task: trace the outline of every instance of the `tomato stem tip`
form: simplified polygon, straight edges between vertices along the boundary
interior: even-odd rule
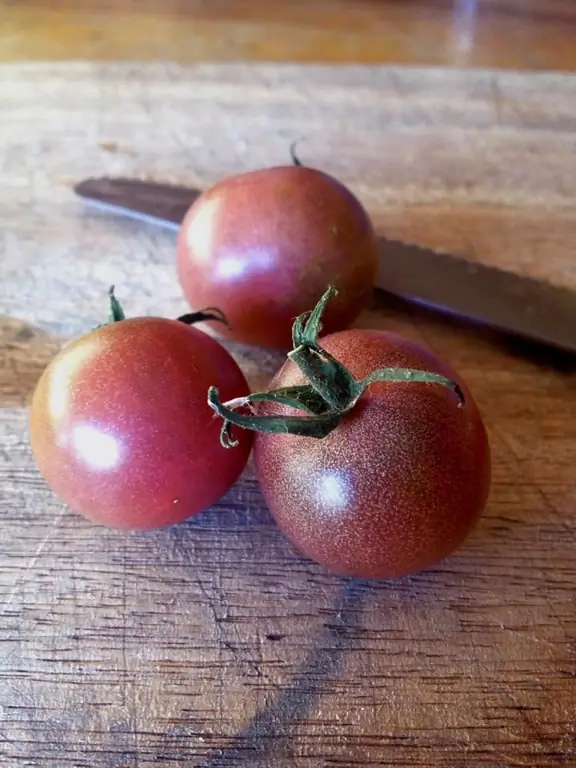
[[[231,327],[224,313],[217,307],[207,307],[196,312],[187,313],[177,318],[178,321],[189,325],[193,325],[200,322],[214,321],[222,323],[229,329]]]
[[[290,155],[292,162],[293,166],[298,167],[302,167],[303,165],[298,156],[296,152],[296,147],[300,140],[300,138],[291,143],[289,149]]]
[[[125,314],[120,304],[115,295],[115,286],[111,285],[108,292],[109,300],[109,309],[108,322],[113,323],[125,320]]]
[[[210,306],[202,309],[196,312],[187,313],[177,318],[178,321],[188,325],[193,325],[197,323],[211,321],[223,323],[229,329],[231,327],[224,313],[217,307]],[[115,293],[115,286],[111,285],[108,290],[109,304],[108,318],[107,322],[99,325],[95,328],[101,328],[106,325],[125,320],[126,316],[120,303],[117,299]]]

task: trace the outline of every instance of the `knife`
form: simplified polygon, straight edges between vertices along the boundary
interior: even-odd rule
[[[576,291],[496,268],[474,263],[455,255],[415,245],[380,237],[379,267],[375,287],[418,304],[554,347],[576,352]],[[74,189],[82,199],[105,210],[163,226],[177,231],[187,210],[201,192],[192,188],[126,178],[91,178],[78,183]]]

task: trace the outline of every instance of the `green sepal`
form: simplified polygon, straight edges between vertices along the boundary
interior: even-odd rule
[[[311,405],[318,402],[315,391],[309,388],[309,400],[305,392],[301,392],[298,398],[281,395],[277,398],[275,393],[257,393],[246,399],[248,403],[260,401],[280,402],[300,410],[305,410],[311,415],[305,416],[265,416],[254,414],[242,414],[228,407],[221,402],[218,391],[215,387],[210,387],[208,394],[208,405],[224,420],[221,431],[220,441],[224,448],[234,447],[237,443],[231,436],[231,423],[246,429],[273,434],[290,434],[309,437],[322,438],[331,433],[341,420],[342,414],[336,411],[313,412]],[[303,390],[307,389],[304,385]]]
[[[115,293],[115,288],[113,284],[109,289],[109,309],[108,322],[111,323],[118,322],[126,319],[125,314],[123,310],[121,305],[116,298]]]
[[[110,324],[122,321],[126,319],[124,312],[121,305],[116,298],[115,293],[115,286],[111,285],[108,291],[109,302],[108,317],[107,321],[99,324],[95,326],[94,330],[100,329]]]
[[[325,400],[314,388],[309,385],[295,385],[295,386],[277,389],[270,392],[252,393],[247,398],[250,403],[261,402],[275,402],[302,410],[307,413],[314,415],[322,414],[329,410],[329,406]]]
[[[305,345],[317,348],[317,340],[322,328],[322,317],[327,304],[329,300],[337,295],[338,291],[334,286],[330,286],[322,296],[312,311],[305,312],[296,319],[293,326],[293,331],[292,335],[295,348]]]
[[[464,395],[459,385],[445,376],[433,372],[414,369],[389,367],[376,370],[363,379],[356,380],[347,368],[318,344],[318,336],[321,330],[323,313],[329,299],[338,293],[331,285],[311,312],[305,312],[296,319],[293,325],[293,342],[295,348],[287,355],[299,368],[308,384],[253,394],[226,404],[222,403],[216,388],[211,387],[208,394],[208,403],[223,420],[221,435],[222,446],[230,447],[236,444],[231,435],[231,425],[235,424],[243,428],[273,434],[287,433],[302,436],[323,438],[336,428],[344,415],[354,407],[368,386],[376,382],[406,383],[420,383],[443,386],[453,391],[459,399],[459,407],[464,406]],[[250,409],[255,402],[276,402],[308,414],[304,416],[276,415],[272,416],[260,415],[252,409],[253,413],[238,413],[237,408],[246,407]]]
[[[303,345],[289,353],[288,357],[297,364],[312,388],[333,408],[346,409],[349,402],[357,400],[361,393],[360,385],[354,378],[347,369],[325,350],[317,345],[313,346]]]
[[[459,407],[463,406],[465,399],[462,390],[458,384],[443,375],[427,371],[416,369],[395,368],[391,367],[376,370],[364,379],[359,381],[360,394],[371,384],[378,381],[385,382],[438,384],[452,390],[457,396],[459,400]]]

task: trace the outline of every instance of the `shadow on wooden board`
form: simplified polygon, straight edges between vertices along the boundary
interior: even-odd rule
[[[27,405],[32,395],[40,375],[59,350],[62,342],[56,337],[45,332],[24,321],[0,315],[0,406],[15,407]]]

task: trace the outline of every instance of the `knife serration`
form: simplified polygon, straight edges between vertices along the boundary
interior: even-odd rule
[[[567,350],[576,351],[576,292],[566,288],[465,259],[461,257],[412,244],[381,238],[379,271],[376,281],[377,287],[414,302],[520,336]]]
[[[419,304],[549,345],[576,352],[576,291],[490,266],[477,263],[449,253],[381,237],[380,260],[376,287]],[[86,201],[109,211],[177,230],[188,208],[201,193],[197,189],[136,179],[103,177],[83,180],[75,188],[76,193]]]

